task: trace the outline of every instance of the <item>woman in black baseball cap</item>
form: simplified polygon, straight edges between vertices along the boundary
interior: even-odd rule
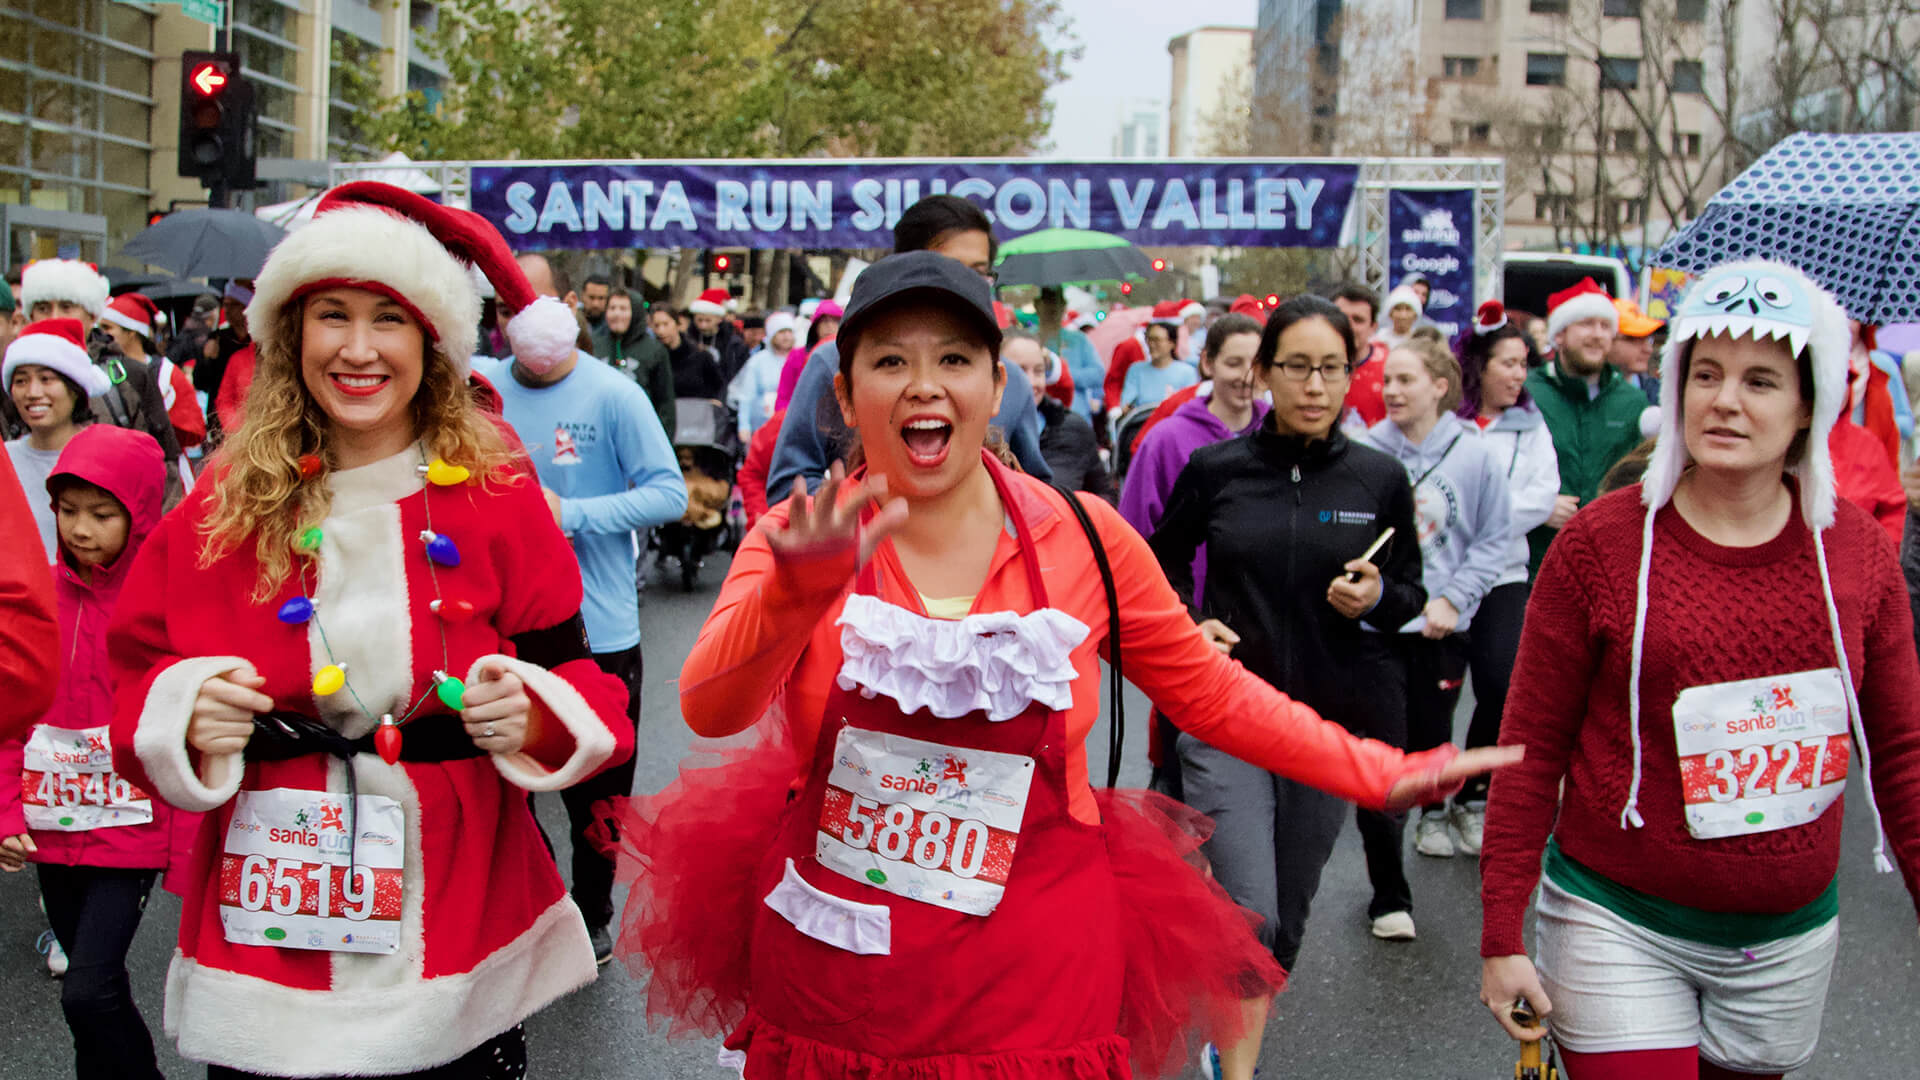
[[[1209,823],[1169,799],[1090,786],[1085,744],[1099,708],[1099,658],[1125,653],[1125,673],[1181,723],[1254,762],[1374,807],[1411,805],[1503,759],[1498,753],[1411,755],[1351,736],[1228,661],[1202,638],[1142,539],[1100,498],[1078,501],[1005,465],[983,447],[1005,383],[988,285],[968,267],[922,251],[882,259],[858,278],[841,330],[836,399],[865,462],[850,476],[837,464],[815,498],[800,487],[744,540],[716,606],[681,674],[682,713],[697,733],[718,738],[759,724],[755,746],[699,756],[661,795],[634,800],[620,831],[633,884],[620,950],[651,973],[648,1010],[684,1029],[724,1035],[749,1077],[863,1076],[871,1079],[1160,1077],[1177,1071],[1201,1040],[1235,1038],[1251,1019],[1242,1002],[1278,991],[1286,978],[1222,891],[1188,861]]]

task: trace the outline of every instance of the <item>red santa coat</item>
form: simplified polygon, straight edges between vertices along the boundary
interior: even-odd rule
[[[265,604],[247,603],[259,568],[248,543],[208,568],[198,565],[199,535],[213,485],[203,486],[154,532],[136,562],[109,631],[117,694],[113,729],[117,768],[178,808],[208,812],[185,885],[182,923],[165,995],[165,1027],[186,1057],[257,1073],[294,1076],[409,1072],[451,1061],[594,977],[596,968],[582,917],[568,897],[520,792],[568,787],[632,753],[623,686],[585,657],[545,669],[515,658],[511,636],[561,625],[578,613],[583,591],[576,563],[537,486],[520,480],[488,490],[475,483],[423,490],[418,449],[367,466],[333,473],[312,595],[320,618],[303,626],[282,624],[274,613],[302,590],[293,578]],[[278,762],[204,756],[186,747],[185,730],[200,684],[250,661],[277,708],[316,716],[352,739],[375,728],[346,691],[316,699],[310,679],[328,660],[317,631],[321,626],[366,708],[400,716],[443,668],[472,683],[485,661],[499,662],[522,679],[544,720],[541,745],[516,754],[389,766],[373,753],[353,758],[359,793],[397,800],[405,823],[399,951],[385,956],[229,943],[220,924],[221,857],[237,791],[283,788],[345,792],[345,763],[316,753]],[[433,529],[460,546],[460,566],[431,568],[419,537],[431,512]],[[472,603],[474,617],[445,624],[445,660],[432,573],[443,597]]]

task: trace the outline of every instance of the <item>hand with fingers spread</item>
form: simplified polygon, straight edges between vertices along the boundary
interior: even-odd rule
[[[1533,963],[1525,954],[1483,958],[1482,984],[1480,999],[1492,1013],[1503,1029],[1515,1040],[1525,1042],[1537,1041],[1545,1036],[1547,1028],[1540,1023],[1524,1027],[1514,1019],[1513,1014],[1521,999],[1525,1000],[1538,1020],[1544,1021],[1552,1012],[1552,1004],[1540,981]]]
[[[466,687],[463,696],[462,722],[469,736],[479,748],[495,754],[511,754],[520,750],[526,741],[531,703],[523,681],[495,660],[482,664],[477,680]]]
[[[835,554],[858,543],[858,565],[865,565],[881,541],[905,523],[908,508],[904,498],[888,498],[887,479],[882,475],[869,475],[858,481],[848,481],[843,464],[833,463],[818,493],[809,498],[803,480],[797,479],[789,505],[789,519],[785,528],[768,534],[768,543],[776,555],[784,557],[805,557]],[[861,512],[869,505],[879,505],[879,511],[863,526],[860,520]]]
[[[239,753],[245,748],[253,732],[253,718],[258,714],[271,711],[274,706],[272,699],[259,691],[266,681],[251,664],[244,664],[222,675],[211,678],[202,683],[189,719],[186,735],[188,745],[203,754],[220,755]]]

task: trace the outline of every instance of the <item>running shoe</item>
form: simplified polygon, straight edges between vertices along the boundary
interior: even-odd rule
[[[593,948],[597,965],[604,966],[608,964],[613,957],[613,940],[608,925],[589,928],[590,941]]]
[[[1451,824],[1458,835],[1458,850],[1464,854],[1478,855],[1482,847],[1485,822],[1486,804],[1484,800],[1472,800],[1464,802],[1455,802],[1450,807]]]
[[[53,931],[49,929],[40,935],[35,946],[37,952],[44,956],[47,969],[52,978],[63,978],[69,967],[69,959]]]
[[[1423,811],[1416,826],[1415,847],[1420,854],[1433,857],[1452,857],[1456,851],[1449,829],[1449,817],[1445,810]]]
[[[1221,1080],[1220,1056],[1216,1044],[1209,1042],[1203,1046],[1200,1054],[1199,1069],[1204,1080]]]
[[[1371,921],[1371,932],[1376,938],[1389,941],[1412,941],[1416,939],[1416,928],[1410,913],[1405,911],[1397,911],[1384,914]]]

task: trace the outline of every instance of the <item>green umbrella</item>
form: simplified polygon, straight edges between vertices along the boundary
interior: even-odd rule
[[[1126,238],[1098,231],[1057,228],[1028,233],[1001,246],[996,267],[998,285],[1052,286],[1143,277],[1152,271],[1152,260]]]

